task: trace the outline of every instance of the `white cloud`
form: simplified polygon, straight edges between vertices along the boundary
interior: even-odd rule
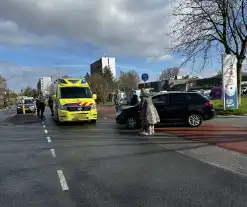
[[[159,56],[149,57],[148,56],[147,61],[170,61],[174,59],[175,58],[171,55],[167,54]]]
[[[40,37],[34,34],[28,32],[19,28],[17,24],[15,22],[8,20],[0,20],[0,44],[13,44],[24,45],[47,46],[51,46],[51,44],[62,44],[62,39],[61,41],[58,37],[46,36]],[[1,13],[0,16],[1,18]]]
[[[102,52],[107,52],[113,55],[129,55],[150,57],[151,56],[159,56],[170,43],[169,39],[164,36],[167,32],[170,20],[163,16],[170,10],[171,0],[167,1],[157,0],[144,0],[140,1],[126,0],[45,0],[40,1],[34,0],[9,0],[7,1],[0,1],[0,43],[13,44],[49,45],[54,44],[63,43],[62,40],[66,42],[89,43],[101,48]],[[169,56],[162,56],[166,59]]]
[[[43,76],[51,76],[55,78],[57,76],[57,72],[55,67],[36,67],[26,66],[16,65],[11,63],[5,62],[0,62],[0,75],[1,75],[7,79],[8,87],[11,89],[16,90],[20,90],[21,88],[25,88],[26,86],[30,86],[35,88],[37,84],[39,78]],[[78,67],[72,67],[69,64],[67,68],[65,66],[60,68],[60,75],[69,75],[77,77],[81,77],[85,75],[87,71],[86,70],[81,68],[82,65],[75,65]]]

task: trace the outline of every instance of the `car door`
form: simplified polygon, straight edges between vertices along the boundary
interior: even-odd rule
[[[167,115],[167,119],[176,120],[182,120],[186,118],[188,114],[189,100],[188,95],[185,93],[173,93],[169,94],[169,102],[167,105],[166,109]]]
[[[168,96],[167,94],[163,94],[161,95],[157,95],[152,98],[153,102],[153,103],[155,106],[157,110],[160,117],[161,122],[162,120],[166,120],[167,119],[166,106],[168,102]]]

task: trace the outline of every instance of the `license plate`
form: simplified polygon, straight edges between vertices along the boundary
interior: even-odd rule
[[[82,120],[87,119],[87,116],[84,114],[78,114],[80,115],[76,115],[73,117],[77,120]]]

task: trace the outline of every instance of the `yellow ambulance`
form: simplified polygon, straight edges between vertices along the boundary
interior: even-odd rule
[[[90,121],[95,123],[97,119],[97,110],[95,101],[96,97],[92,93],[90,88],[86,80],[82,78],[61,78],[56,80],[53,84],[53,91],[54,93],[53,98],[53,102],[54,118],[58,124],[62,122]]]

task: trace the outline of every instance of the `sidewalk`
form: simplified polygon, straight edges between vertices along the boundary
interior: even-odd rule
[[[226,170],[245,177],[247,176],[247,155],[240,153],[213,145],[196,141],[194,139],[193,141],[176,136],[166,132],[158,131],[154,137],[150,138],[150,142],[157,144],[162,148],[169,150],[175,151],[183,156],[188,156],[213,166],[219,168]]]

